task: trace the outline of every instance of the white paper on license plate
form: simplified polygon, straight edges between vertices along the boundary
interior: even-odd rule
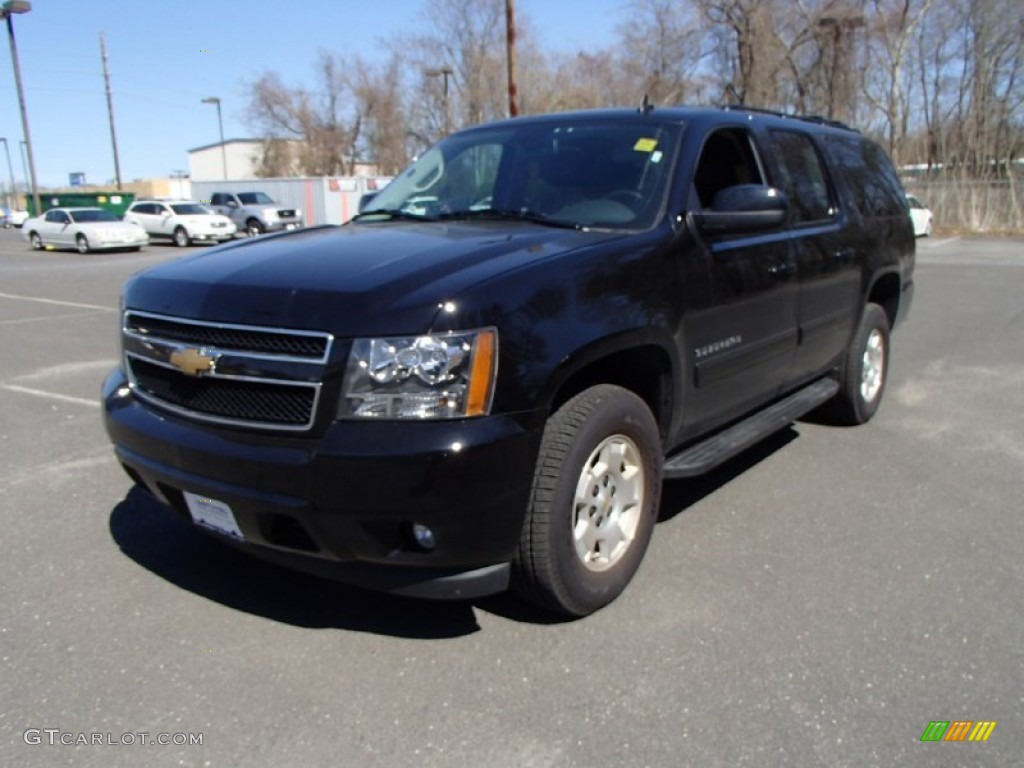
[[[221,501],[183,491],[184,497],[194,523],[210,528],[221,533],[233,536],[239,539],[244,539],[243,535],[229,506]]]

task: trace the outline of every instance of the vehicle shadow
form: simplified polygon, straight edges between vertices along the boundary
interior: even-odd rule
[[[214,539],[161,505],[140,489],[134,488],[111,511],[108,530],[123,553],[143,567],[179,587],[226,606],[293,626],[323,629],[331,628],[417,639],[457,638],[480,630],[471,603],[467,601],[425,601],[376,593],[282,568],[246,554]]]
[[[681,514],[700,501],[726,485],[745,472],[798,438],[800,433],[792,425],[770,435],[737,456],[729,460],[710,472],[693,478],[666,480],[663,485],[659,518],[658,523],[666,522]]]
[[[570,621],[533,606],[509,592],[473,601],[434,601],[405,598],[369,591],[283,568],[251,556],[218,541],[165,508],[140,489],[134,487],[112,511],[109,524],[111,535],[122,551],[139,565],[181,588],[231,608],[297,627],[331,628],[418,639],[454,638],[479,631],[474,608],[514,621],[540,625],[552,625]],[[684,480],[668,480],[663,485],[658,523],[671,520],[796,439],[800,434],[791,426],[768,437],[706,475]]]

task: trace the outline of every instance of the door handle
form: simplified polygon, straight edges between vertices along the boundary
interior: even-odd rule
[[[846,247],[832,253],[833,259],[839,261],[850,261],[855,255],[855,250],[851,247]]]
[[[772,265],[768,270],[769,274],[777,278],[787,278],[795,274],[796,270],[795,264],[788,262]]]

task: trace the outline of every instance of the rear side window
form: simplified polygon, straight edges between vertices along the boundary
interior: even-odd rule
[[[789,199],[794,223],[799,224],[822,221],[834,217],[836,210],[827,175],[820,156],[811,138],[805,134],[792,131],[771,131],[772,149],[775,153],[781,175],[780,184]]]
[[[859,211],[866,217],[906,215],[908,206],[902,185],[891,162],[883,150],[874,143],[858,137],[829,136],[826,144],[828,151],[847,187]]]

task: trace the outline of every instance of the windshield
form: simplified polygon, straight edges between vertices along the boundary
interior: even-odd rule
[[[191,203],[185,204],[172,204],[171,207],[175,214],[182,215],[209,215],[213,213],[212,211],[199,204]]]
[[[673,151],[681,128],[678,124],[660,124],[639,116],[635,119],[584,120],[567,117],[565,121],[513,123],[469,131],[449,137],[424,154],[367,205],[359,219],[412,218],[434,219],[512,217],[556,225],[616,229],[643,229],[653,225],[664,203]]]
[[[116,222],[122,220],[106,210],[96,209],[83,209],[85,210],[69,211],[68,212],[74,222]]]
[[[261,192],[250,192],[248,193],[239,193],[238,197],[242,204],[274,204],[273,199],[266,194]]]

